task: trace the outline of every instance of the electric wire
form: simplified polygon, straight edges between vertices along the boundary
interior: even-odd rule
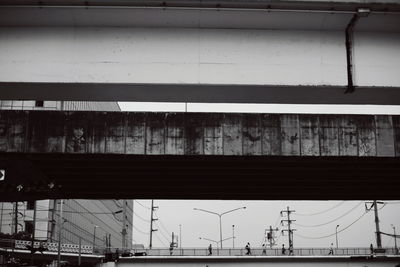
[[[158,231],[159,235],[160,233],[161,235],[164,239],[164,241],[165,239],[167,243],[171,242],[169,240],[162,232]]]
[[[163,229],[168,235],[170,232],[167,228],[161,221],[157,213],[154,211],[155,214],[158,218],[159,225],[160,225],[162,229],[163,227]]]
[[[135,226],[133,225],[131,226],[138,232],[145,235],[149,235],[149,233],[147,232],[142,231]]]
[[[139,215],[138,213],[134,212],[133,211],[133,215],[145,222],[150,223],[150,220],[144,218]]]
[[[304,225],[296,223],[293,223],[294,225],[302,227],[308,227],[312,228],[314,227],[318,227],[330,224],[342,218],[350,213],[360,206],[364,202],[361,202],[359,203],[351,209],[342,215],[332,220],[325,223],[313,225]]]
[[[136,203],[145,208],[151,210],[151,208],[144,205],[138,201],[136,200],[134,200]]]
[[[168,245],[167,245],[156,235],[154,236],[166,247],[168,247]]]
[[[319,212],[311,213],[304,213],[306,214],[295,212],[296,216],[313,216],[322,214],[332,210],[344,204],[347,201],[343,201],[339,203],[330,208]]]
[[[166,235],[162,232],[164,231],[158,231],[158,233],[160,233],[163,238],[169,243],[170,242],[167,236],[164,236]],[[161,230],[160,226],[159,228]],[[157,225],[159,226],[161,225]]]
[[[335,231],[335,233],[323,236],[315,237],[309,237],[301,235],[297,233],[294,234],[297,236],[306,239],[322,239],[334,236],[338,233],[340,233],[346,230],[357,222],[367,214],[368,214],[368,211],[364,211],[364,213],[354,221],[350,224],[336,233]]]

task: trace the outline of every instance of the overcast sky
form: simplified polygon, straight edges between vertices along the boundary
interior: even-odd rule
[[[222,223],[223,239],[232,237],[232,225],[235,225],[235,247],[244,247],[248,241],[254,247],[262,246],[265,229],[271,227],[280,229],[276,234],[278,248],[283,244],[288,247],[288,237],[286,233],[283,237],[280,231],[287,228],[279,223],[286,217],[281,217],[280,212],[288,207],[296,211],[291,214],[291,219],[296,220],[292,225],[294,229],[294,247],[329,247],[332,242],[336,246],[335,228],[338,224],[338,239],[339,247],[368,247],[372,243],[376,246],[374,215],[373,211],[366,212],[365,201],[249,201],[191,200],[156,200],[155,205],[159,207],[156,213],[156,222],[154,228],[159,230],[154,233],[153,242],[153,247],[166,247],[170,241],[172,231],[179,235],[179,225],[182,225],[182,247],[207,247],[211,242],[198,238],[200,237],[219,241],[219,216],[195,210],[197,208],[220,213],[245,206],[246,208],[222,216]],[[127,111],[220,112],[291,113],[342,114],[400,114],[400,106],[344,105],[293,105],[271,104],[214,104],[156,103],[120,102],[121,110]],[[134,222],[133,237],[134,243],[149,245],[150,217],[151,200],[139,200],[134,202]],[[393,201],[379,206],[381,232],[393,233],[393,224],[396,228],[400,234],[400,201]],[[382,240],[382,246],[394,246],[394,239],[383,235]],[[224,247],[233,247],[232,239],[223,242]]]

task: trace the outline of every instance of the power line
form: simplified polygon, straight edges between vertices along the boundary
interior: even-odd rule
[[[133,212],[134,215],[143,221],[148,223],[151,221],[149,220],[148,220],[138,215],[137,213]]]
[[[281,216],[279,213],[278,216],[274,225],[274,228],[276,228],[280,222]]]
[[[168,245],[166,245],[156,234],[156,237],[164,246],[168,247]]]
[[[162,237],[166,240],[167,240],[168,243],[169,241],[168,237],[166,237],[164,233],[160,231],[157,232],[160,233]]]
[[[400,204],[400,201],[395,201],[397,202],[385,202],[385,204],[390,204],[388,205],[393,204]]]
[[[314,225],[304,225],[296,223],[293,223],[296,225],[302,227],[318,227],[322,226],[327,225],[338,220],[342,218],[350,213],[363,203],[364,202],[361,202],[359,203],[354,207],[342,215],[332,220],[325,223]]]
[[[305,239],[322,239],[334,236],[336,235],[336,231],[335,233],[323,236],[317,237],[308,237],[300,235],[297,233],[296,232],[296,236],[298,236]],[[340,233],[344,231],[360,220],[360,219],[368,213],[366,210],[362,215],[350,224],[344,228],[337,232],[338,233]]]
[[[160,225],[162,229],[163,228],[164,231],[169,235],[170,232],[163,223],[159,220],[158,221]],[[154,212],[157,217],[159,218],[158,214],[155,212]]]
[[[149,235],[149,233],[142,231],[133,225],[132,226],[133,228],[140,233],[141,233],[145,235]]]
[[[343,201],[338,204],[337,204],[332,207],[322,211],[314,213],[305,213],[307,214],[297,213],[296,211],[296,215],[301,216],[313,216],[322,214],[332,210],[344,204],[346,202],[344,201]]]
[[[140,201],[135,200],[136,203],[145,208],[151,210],[151,208],[146,206],[139,202]]]

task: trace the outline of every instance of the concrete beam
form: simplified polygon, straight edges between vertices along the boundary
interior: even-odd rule
[[[400,105],[400,87],[356,87],[355,93],[345,94],[346,87],[336,86],[304,86],[254,85],[212,85],[190,84],[142,84],[92,83],[43,83],[37,82],[33,83],[27,82],[0,82],[0,100],[21,100],[88,101],[127,101],[150,102],[181,102],[204,103],[267,103],[290,104],[359,104],[382,105]]]
[[[328,156],[391,157],[400,156],[400,116],[330,115],[242,114],[170,113],[87,112],[35,111],[10,111],[2,110],[0,114],[0,152],[41,153],[85,153],[108,154],[165,155],[250,155],[293,156]]]
[[[27,111],[0,111],[0,169],[5,170],[5,180],[0,182],[0,201],[65,198],[121,199],[125,198],[144,199],[215,199],[322,200],[397,199],[400,182],[397,175],[400,171],[400,116],[301,115],[255,114],[158,113]]]
[[[150,1],[144,0],[133,0],[129,1],[119,0],[93,0],[89,2],[82,0],[46,0],[38,2],[37,0],[3,0],[0,5],[11,5],[58,6],[108,6],[131,7],[141,6],[152,7],[197,7],[208,8],[213,7],[222,8],[226,7],[231,8],[293,8],[302,9],[300,8],[314,9],[325,9],[330,11],[334,8],[336,10],[349,10],[354,11],[354,7],[363,7],[367,6],[384,11],[389,11],[399,8],[399,2],[396,0],[261,0],[257,1],[235,0],[208,0],[204,1],[198,0],[167,0],[169,1],[155,0]]]
[[[394,157],[400,155],[400,135],[400,116],[329,115],[241,114],[173,113],[83,112],[35,111],[4,111],[0,112],[0,152],[41,153],[69,153],[124,154],[151,155],[231,155],[244,156],[249,155],[294,156],[345,156]]]

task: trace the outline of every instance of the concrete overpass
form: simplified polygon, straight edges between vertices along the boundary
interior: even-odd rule
[[[7,100],[72,100],[137,101],[216,102],[244,103],[351,104],[400,104],[400,79],[398,73],[400,58],[400,3],[395,0],[291,0],[263,0],[257,1],[227,0],[158,0],[146,1],[142,0],[120,1],[106,0],[78,1],[68,0],[46,1],[27,0],[9,1],[0,2],[0,99]]]
[[[54,198],[132,198],[195,199],[330,199],[397,199],[399,186],[400,116],[301,115],[269,114],[234,114],[86,112],[0,111],[0,168],[6,171],[5,180],[0,182],[0,200]]]
[[[377,267],[384,266],[390,267],[399,266],[400,262],[400,257],[396,256],[390,257],[382,257],[372,258],[368,256],[353,257],[351,256],[335,256],[329,257],[325,256],[321,257],[312,256],[306,257],[308,256],[299,257],[295,256],[277,257],[255,256],[229,257],[206,257],[140,257],[129,259],[120,259],[115,265],[116,267],[141,266],[186,266],[196,267],[197,266],[210,266],[242,266],[246,267],[257,266],[278,266],[287,267],[294,266],[298,267],[303,266],[308,266],[323,267],[327,266],[350,267],[363,267],[367,266],[372,267]],[[101,266],[109,267],[114,266],[113,264],[105,264]]]

